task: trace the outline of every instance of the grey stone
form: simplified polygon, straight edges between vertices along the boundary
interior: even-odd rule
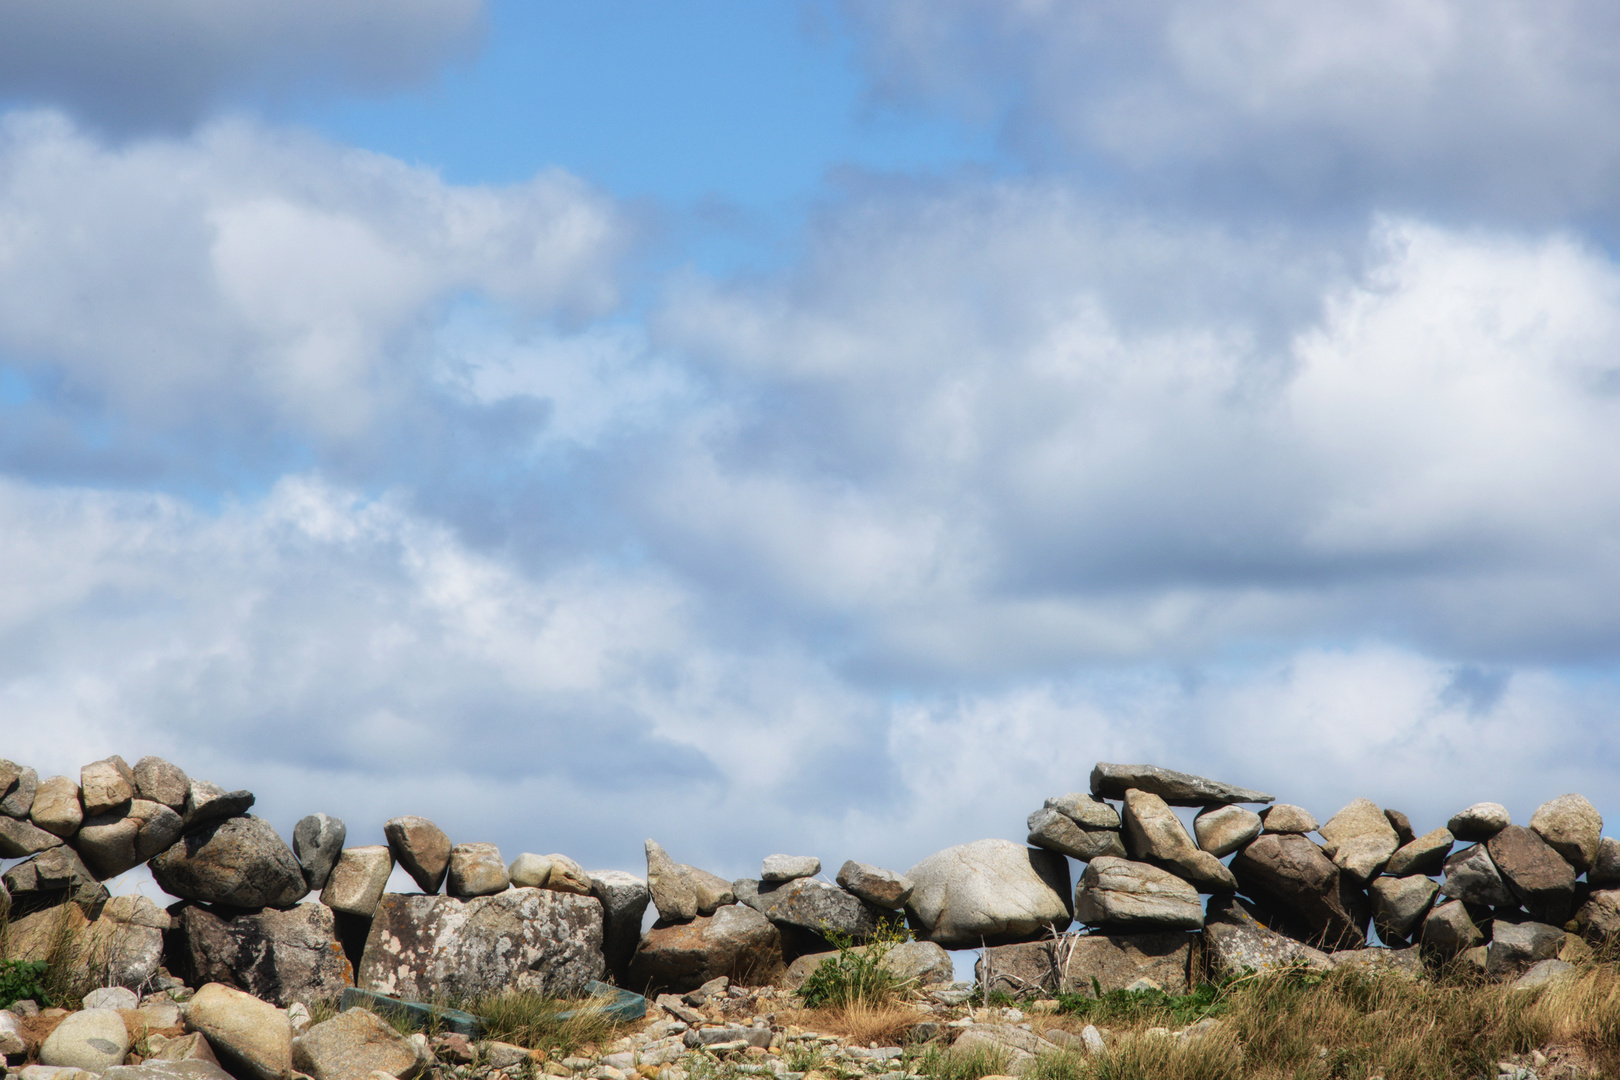
[[[1596,886],[1620,885],[1620,842],[1611,837],[1602,837],[1596,857],[1586,876],[1589,883]]]
[[[190,783],[186,773],[177,766],[159,757],[147,756],[138,760],[132,771],[137,797],[164,805],[179,813],[183,813],[190,790]]]
[[[954,968],[950,954],[936,943],[911,941],[893,945],[861,945],[850,947],[851,954],[864,957],[876,948],[880,954],[877,966],[911,987],[925,988],[948,985],[954,980]],[[789,965],[779,984],[785,989],[796,991],[821,963],[839,956],[837,951],[803,954]],[[1006,948],[1020,948],[1025,946],[1009,946]]]
[[[380,1071],[399,1080],[412,1080],[421,1070],[424,1061],[412,1042],[379,1017],[364,1008],[351,1008],[311,1028],[292,1042],[292,1064],[295,1069],[315,1080],[371,1080],[373,1072]]]
[[[648,839],[645,844],[648,883],[652,899],[661,920],[670,923],[688,922],[698,916],[698,906],[696,887],[688,870],[681,864],[675,863],[655,840]]]
[[[587,984],[604,975],[602,906],[596,899],[546,890],[526,888],[465,900],[447,896],[385,894],[372,921],[357,979],[360,988],[417,1000],[468,998],[509,989],[560,997],[585,997]]]
[[[768,883],[780,883],[802,878],[814,877],[821,872],[821,864],[819,858],[812,856],[794,856],[782,854],[766,856],[762,864],[761,880]]]
[[[719,908],[714,915],[674,924],[657,924],[642,936],[629,969],[629,982],[632,987],[685,992],[722,975],[741,985],[770,985],[783,971],[781,936],[777,927],[756,910],[738,903]]]
[[[1476,946],[1484,939],[1484,935],[1474,921],[1461,900],[1452,900],[1433,907],[1424,920],[1421,936],[1423,946],[1446,958],[1458,955]]]
[[[135,794],[135,782],[133,772],[121,757],[115,755],[82,767],[80,781],[81,799],[86,817],[122,811]]]
[[[546,857],[551,864],[551,869],[544,887],[551,890],[579,895],[592,895],[592,883],[589,875],[579,863],[567,856],[557,853],[552,853]]]
[[[808,930],[820,934],[836,932],[858,940],[871,936],[884,922],[883,912],[839,887],[809,878],[798,878],[770,888],[761,885],[758,895],[758,910],[774,923]]]
[[[13,959],[51,961],[64,939],[75,943],[61,974],[69,992],[81,995],[103,985],[139,986],[156,974],[162,958],[163,934],[170,926],[170,918],[149,899],[139,895],[123,895],[95,904],[59,902],[54,906],[35,909],[10,923],[8,954]]]
[[[39,780],[37,772],[31,768],[23,768],[15,784],[0,802],[0,814],[19,819],[28,819],[37,791]]]
[[[1415,875],[1403,877],[1385,877],[1374,880],[1369,890],[1372,905],[1374,925],[1381,939],[1387,943],[1394,939],[1407,940],[1418,929],[1438,893],[1438,884],[1426,876]]]
[[[1237,883],[1231,872],[1214,856],[1198,848],[1178,818],[1163,799],[1151,793],[1132,789],[1126,792],[1123,819],[1127,851],[1135,860],[1153,863],[1169,870],[1206,892],[1236,890]]]
[[[1501,830],[1511,824],[1511,818],[1506,808],[1499,803],[1484,802],[1474,804],[1452,816],[1446,826],[1458,842],[1471,843],[1487,840]]]
[[[76,1068],[97,1073],[121,1064],[133,1045],[121,1015],[115,1009],[87,1009],[68,1015],[45,1040],[40,1049],[40,1063],[50,1066]]]
[[[1575,894],[1575,871],[1548,842],[1529,828],[1509,825],[1484,844],[1491,859],[1516,898],[1537,921],[1562,925],[1573,914]]]
[[[255,804],[255,796],[247,790],[226,791],[213,782],[189,778],[184,815],[187,829],[196,829],[207,823],[243,815]]]
[[[1071,793],[1046,799],[1044,807],[1062,814],[1083,828],[1090,830],[1118,830],[1121,826],[1120,815],[1110,804],[1088,793]]]
[[[719,908],[737,902],[731,883],[709,872],[690,865],[683,865],[682,868],[693,885],[697,913],[704,916],[711,915]]]
[[[72,890],[78,893],[84,893],[88,902],[104,898],[105,890],[100,887],[95,878],[73,849],[64,845],[49,849],[11,867],[0,879],[16,903],[31,900],[38,894],[51,894]]]
[[[130,1066],[116,1066],[102,1073],[101,1080],[232,1080],[229,1073],[213,1060],[192,1059],[170,1060],[160,1056],[148,1058],[138,1065]],[[200,1035],[193,1035],[180,1040],[170,1040],[170,1044],[165,1044],[164,1051],[171,1043],[193,1041],[206,1043]]]
[[[1259,815],[1241,806],[1229,804],[1204,810],[1194,819],[1194,833],[1199,847],[1213,857],[1221,858],[1234,852],[1260,835],[1264,824]]]
[[[1068,898],[1069,878],[1067,861],[1061,855],[999,839],[986,839],[947,848],[922,860],[905,873],[915,884],[907,909],[920,932],[918,936],[949,948],[1011,943],[1067,928],[1071,920]]]
[[[508,867],[508,876],[512,884],[517,887],[544,888],[552,870],[552,861],[544,856],[526,852],[519,855]]]
[[[1487,975],[1494,980],[1505,981],[1517,978],[1539,961],[1556,957],[1565,943],[1565,933],[1561,928],[1533,921],[1518,923],[1506,923],[1499,919],[1493,925],[1491,941],[1487,947]]]
[[[1319,826],[1316,818],[1303,808],[1292,804],[1275,804],[1260,813],[1264,832],[1276,834],[1305,834],[1316,831]]]
[[[0,815],[0,858],[14,859],[33,855],[63,843],[62,838],[39,828],[29,822]]]
[[[1411,947],[1393,948],[1387,947],[1369,946],[1361,949],[1337,951],[1329,955],[1337,970],[1360,970],[1370,975],[1394,974],[1410,981],[1417,981],[1427,975],[1420,948]]]
[[[1385,868],[1385,873],[1397,877],[1419,874],[1424,875],[1434,875],[1442,872],[1445,860],[1454,845],[1454,838],[1448,829],[1441,827],[1416,838],[1397,849]]]
[[[336,911],[366,918],[372,917],[383,895],[394,864],[391,848],[381,845],[367,845],[343,850],[331,872],[321,895],[321,902]]]
[[[82,1009],[128,1009],[133,1010],[139,1008],[139,996],[132,990],[123,986],[101,987],[83,996]]]
[[[19,1016],[9,1009],[0,1010],[0,1057],[24,1056],[28,1051],[28,1043],[19,1024]]]
[[[187,1005],[186,1018],[188,1027],[203,1034],[228,1070],[241,1080],[289,1080],[291,1072],[291,1028],[286,1014],[270,1004],[241,991],[215,982],[199,988]]]
[[[589,875],[593,895],[602,906],[604,914],[603,949],[607,969],[616,983],[625,986],[630,964],[639,940],[644,914],[650,902],[650,892],[644,880],[632,874],[619,871],[592,871]]]
[[[198,1032],[193,1032],[189,1034],[169,1039],[145,1064],[150,1064],[156,1061],[187,1063],[195,1062],[210,1064],[219,1069],[219,1062],[205,1036]]]
[[[1370,800],[1359,797],[1343,808],[1318,830],[1326,842],[1324,849],[1337,867],[1363,884],[1375,877],[1382,871],[1399,845],[1397,833],[1381,809]]]
[[[308,892],[300,867],[290,850],[268,822],[247,815],[210,822],[185,834],[181,841],[149,862],[156,883],[171,895],[204,903],[217,903],[235,907],[292,906]]]
[[[437,894],[444,883],[449,867],[451,844],[447,835],[436,825],[424,817],[412,814],[389,819],[384,825],[384,834],[396,862],[406,870],[425,895]]]
[[[346,838],[346,825],[341,819],[322,813],[314,813],[302,818],[293,829],[292,849],[310,889],[319,890],[324,888],[343,849]]]
[[[1330,949],[1364,944],[1367,923],[1349,901],[1353,899],[1341,878],[1342,872],[1313,842],[1299,834],[1264,833],[1234,856],[1229,866],[1247,895],[1272,901],[1310,930],[1310,942]]]
[[[907,876],[849,859],[841,868],[835,878],[838,884],[859,898],[879,907],[892,910],[900,910],[905,906],[914,889],[914,883]]]
[[[983,1052],[1001,1056],[1008,1061],[1007,1069],[1009,1074],[1018,1076],[1029,1070],[1041,1056],[1060,1053],[1058,1047],[1032,1032],[1011,1024],[970,1023],[958,1029],[958,1036],[952,1046],[952,1052],[963,1056]]]
[[[1217,978],[1236,976],[1248,971],[1301,968],[1312,971],[1329,971],[1335,965],[1327,954],[1272,930],[1258,920],[1248,906],[1235,897],[1214,897],[1209,903],[1203,933],[1203,942],[1212,974]]]
[[[42,781],[37,789],[30,813],[30,820],[40,829],[60,837],[69,838],[76,833],[84,816],[78,784],[67,777],[55,776]]]
[[[1519,902],[1500,874],[1483,843],[1476,843],[1449,856],[1444,863],[1444,879],[1440,891],[1449,898],[1462,900],[1471,904],[1493,907],[1516,907]]]
[[[0,759],[0,796],[7,794],[18,781],[24,769],[21,765],[8,759]]]
[[[1602,816],[1586,798],[1578,794],[1565,794],[1544,804],[1535,811],[1528,826],[1579,872],[1587,871],[1597,857],[1603,826]]]
[[[1124,856],[1125,848],[1119,831],[1107,829],[1088,829],[1079,825],[1070,817],[1050,808],[1043,808],[1032,813],[1027,820],[1028,832],[1027,841],[1030,845],[1054,851],[1084,861],[1104,855]]]
[[[1620,934],[1620,889],[1594,890],[1577,912],[1574,920],[1581,934],[1589,940],[1599,943]]]
[[[446,885],[447,894],[454,897],[467,898],[492,895],[506,890],[510,884],[504,861],[497,846],[493,843],[475,842],[454,845],[451,850]]]
[[[137,840],[137,855],[144,861],[167,849],[181,838],[185,824],[181,815],[166,805],[141,798],[132,801],[129,816],[140,822]]]
[[[75,842],[84,861],[98,879],[104,880],[121,874],[143,861],[137,850],[141,821],[120,811],[114,813],[90,815],[83,823]]]
[[[1124,989],[1147,978],[1168,994],[1177,995],[1188,993],[1194,935],[1181,930],[1155,933],[1105,934],[1066,934],[1047,940],[985,949],[974,970],[978,986],[1020,997],[1048,997],[1062,992],[1094,997],[1096,985],[1105,992]]]
[[[1101,857],[1089,863],[1078,884],[1075,897],[1075,919],[1085,924],[1111,927],[1161,930],[1202,928],[1203,909],[1194,886],[1170,873],[1149,864],[1111,857]]]
[[[283,1007],[299,1002],[335,999],[354,982],[352,969],[339,942],[333,910],[321,903],[307,902],[285,910],[267,908],[251,912],[214,911],[192,904],[180,905],[169,941],[168,964],[173,972],[189,984],[221,983]]]
[[[1158,796],[1171,805],[1200,807],[1229,803],[1271,803],[1275,797],[1262,792],[1149,765],[1129,765],[1098,763],[1091,774],[1090,786],[1092,794],[1099,797],[1122,799],[1127,791],[1134,788]]]
[[[1557,958],[1549,958],[1535,963],[1512,983],[1512,989],[1519,990],[1533,989],[1557,980],[1575,971],[1575,966]]]

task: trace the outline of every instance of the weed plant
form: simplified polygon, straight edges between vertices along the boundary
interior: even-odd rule
[[[596,998],[581,1002],[569,1002],[530,992],[511,991],[479,997],[458,1006],[482,1018],[484,1022],[484,1037],[547,1052],[554,1057],[566,1057],[585,1047],[607,1042],[622,1026],[604,1012],[604,1002]],[[573,1014],[565,1018],[559,1016],[566,1011]]]
[[[854,939],[836,930],[828,930],[825,935],[837,948],[837,954],[822,961],[801,986],[798,992],[806,1008],[844,1007],[857,1004],[875,1006],[894,1001],[910,984],[911,980],[900,978],[884,966],[883,961],[893,949],[911,939],[910,931],[899,921],[888,921],[862,945],[857,945]]]
[[[51,1005],[51,999],[45,988],[47,965],[42,961],[0,960],[0,1008],[7,1008],[17,1000],[32,999],[42,1006]]]

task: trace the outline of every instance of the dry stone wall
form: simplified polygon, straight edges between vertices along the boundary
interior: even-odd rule
[[[676,860],[653,839],[645,843],[646,875],[587,870],[565,854],[522,853],[510,862],[489,842],[456,842],[426,817],[400,816],[353,838],[344,822],[321,812],[298,821],[289,843],[252,811],[254,795],[196,779],[161,758],[111,758],[85,765],[76,781],[0,760],[0,857],[16,861],[1,877],[12,958],[44,958],[71,929],[81,993],[99,987],[221,986],[274,1006],[334,998],[348,986],[415,999],[466,998],[513,988],[571,997],[601,979],[641,992],[692,992],[720,977],[745,985],[797,985],[836,941],[916,937],[888,960],[924,986],[952,981],[949,949],[978,949],[980,985],[1019,994],[1150,986],[1177,993],[1202,977],[1278,965],[1382,965],[1417,976],[1436,963],[1462,962],[1495,979],[1543,978],[1588,944],[1620,932],[1620,848],[1587,798],[1571,794],[1551,799],[1520,825],[1497,803],[1474,804],[1420,834],[1403,813],[1357,798],[1324,822],[1266,792],[1147,765],[1097,764],[1087,791],[1051,795],[1027,817],[1027,842],[976,839],[928,855],[903,872],[850,860],[828,881],[818,858],[774,853],[762,861],[759,877],[730,881]],[[102,882],[143,863],[178,902],[163,910],[144,897],[110,897]],[[420,894],[386,892],[395,865],[412,877]],[[1197,810],[1189,830],[1175,808]]]

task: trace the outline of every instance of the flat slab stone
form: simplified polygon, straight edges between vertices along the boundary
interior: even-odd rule
[[[1275,800],[1274,795],[1206,778],[1149,765],[1128,765],[1099,762],[1093,769],[1090,782],[1092,794],[1102,798],[1123,799],[1127,791],[1133,788],[1156,795],[1171,805],[1199,807],[1232,803],[1269,803]]]
[[[1031,814],[1027,820],[1027,841],[1030,845],[1058,852],[1081,861],[1087,861],[1105,855],[1124,857],[1126,852],[1119,829],[1087,828],[1077,823],[1074,819],[1051,808],[1043,808]]]
[[[821,862],[816,856],[795,856],[783,854],[775,854],[765,857],[762,863],[761,880],[768,883],[780,883],[802,878],[814,877],[821,872]]]
[[[914,890],[914,882],[904,875],[850,859],[839,870],[836,880],[839,885],[867,902],[886,909],[898,910],[903,908]]]
[[[1198,935],[1184,931],[1121,934],[1063,934],[1054,939],[989,948],[974,967],[978,986],[1020,997],[1050,996],[1059,992],[1095,996],[1094,978],[1104,992],[1123,989],[1146,977],[1170,995],[1188,993],[1193,942]]]
[[[1203,924],[1203,909],[1196,887],[1172,874],[1149,864],[1111,857],[1103,857],[1092,861],[1082,875],[1075,894],[1075,919],[1090,925],[1149,930],[1200,929]]]

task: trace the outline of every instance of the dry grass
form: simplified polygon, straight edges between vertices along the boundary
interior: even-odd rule
[[[483,1018],[484,1037],[547,1052],[555,1057],[565,1057],[582,1049],[602,1045],[626,1030],[628,1026],[614,1020],[603,1012],[608,1002],[598,999],[570,1002],[533,993],[507,992],[473,999],[456,1006]],[[573,1014],[563,1019],[560,1015],[569,1012]]]
[[[865,1046],[875,1041],[880,1046],[902,1045],[909,1029],[919,1023],[938,1019],[931,1014],[922,1013],[911,1005],[896,1001],[878,1002],[855,1000],[844,1005],[776,1012],[777,1022],[797,1026],[806,1030],[843,1037],[855,1045]]]

